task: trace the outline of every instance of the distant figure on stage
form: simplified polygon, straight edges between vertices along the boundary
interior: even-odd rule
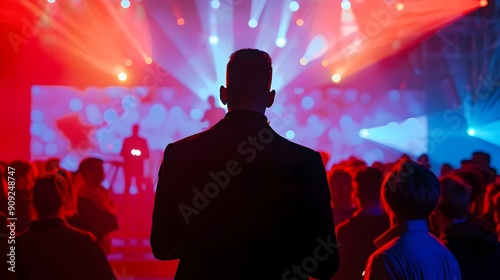
[[[216,106],[214,96],[209,96],[207,100],[210,106],[210,108],[206,110],[204,115],[202,119],[200,120],[203,122],[208,122],[208,128],[212,127],[215,124],[222,118],[223,118],[225,114],[225,110]]]
[[[144,176],[144,161],[149,158],[149,150],[148,145],[146,139],[140,137],[138,134],[140,128],[137,124],[133,126],[133,135],[125,139],[124,140],[121,152],[124,162],[123,169],[124,167],[125,184],[125,188],[124,193],[127,197],[130,193],[132,178],[135,178],[135,182],[137,189],[137,193],[141,193],[143,191],[143,187],[145,183]]]
[[[274,101],[275,91],[271,89],[272,70],[271,59],[267,53],[254,49],[242,49],[232,54],[227,65],[226,80],[227,87],[220,86],[220,97],[230,112],[210,129],[168,145],[165,150],[162,164],[159,171],[150,241],[155,258],[162,260],[180,259],[174,279],[217,279],[221,280],[305,279],[309,277],[324,280],[330,280],[339,266],[338,252],[330,201],[330,194],[325,169],[319,153],[289,141],[278,134],[269,126],[265,113],[266,107],[271,107]]]

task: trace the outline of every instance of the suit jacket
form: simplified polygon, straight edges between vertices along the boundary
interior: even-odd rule
[[[175,279],[306,279],[307,274],[315,278],[330,279],[338,268],[338,253],[326,174],[319,153],[284,139],[271,129],[264,115],[250,111],[230,111],[225,118],[208,130],[168,145],[165,150],[163,162],[160,169],[154,206],[151,243],[154,256],[161,260],[180,259]]]

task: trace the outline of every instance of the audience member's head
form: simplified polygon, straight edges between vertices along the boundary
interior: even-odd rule
[[[50,174],[36,180],[35,185],[33,189],[33,206],[40,220],[61,217],[64,203],[64,199],[60,189],[68,188],[65,186],[66,182],[63,178],[56,174]]]
[[[446,176],[452,173],[453,172],[453,168],[450,164],[446,163],[442,164],[440,171],[440,177]]]
[[[79,164],[79,172],[82,176],[86,184],[93,185],[99,185],[105,178],[104,174],[103,161],[97,158],[86,158]]]
[[[472,168],[468,168],[466,167],[455,171],[451,174],[455,175],[465,181],[471,188],[471,194],[470,196],[471,202],[476,200],[480,194],[484,192],[485,186],[483,178],[480,172]]]
[[[275,94],[274,90],[270,91],[272,76],[272,61],[269,55],[263,51],[255,49],[241,49],[232,54],[227,65],[226,74],[226,84],[227,88],[221,86],[220,91],[221,101],[228,106],[228,110],[246,110],[257,111],[263,113],[266,107],[272,106]]]
[[[393,223],[403,222],[409,220],[414,220],[427,219],[435,208],[438,202],[440,191],[439,182],[436,176],[427,168],[417,163],[406,158],[402,158],[387,175],[382,185],[381,195],[382,199],[382,204],[391,218]]]
[[[35,179],[35,172],[33,167],[30,163],[23,161],[14,161],[8,165],[11,167],[11,170],[15,170],[14,176],[10,176],[15,178],[16,184],[16,190],[26,191],[31,192]],[[9,176],[7,168],[4,172],[4,178],[7,178]]]
[[[495,182],[492,182],[486,186],[486,188],[484,196],[483,209],[482,209],[480,214],[481,216],[485,216],[486,219],[489,219],[494,216],[495,211],[496,209],[496,205],[494,200],[498,193],[499,195],[500,193],[500,184]]]
[[[370,167],[368,168],[363,168],[358,171],[355,177],[355,201],[359,209],[374,207],[380,207],[380,192],[382,180],[383,176],[381,172],[374,168]]]
[[[351,194],[352,192],[352,179],[351,175],[345,168],[339,167],[335,167],[330,175],[329,181],[330,191],[331,191],[332,207],[338,209],[347,209],[352,208]]]
[[[57,173],[64,180],[66,184],[61,185],[61,193],[64,199],[64,213],[67,218],[76,214],[77,208],[77,193],[74,188],[73,183],[72,173],[64,169],[60,169]]]
[[[61,168],[60,165],[60,159],[56,158],[51,158],[46,161],[44,166],[45,174],[57,173]]]
[[[422,154],[418,159],[418,163],[423,166],[427,168],[430,168],[431,167],[429,163],[429,158],[427,154]]]
[[[347,164],[351,167],[353,174],[357,173],[357,171],[361,169],[367,167],[366,162],[353,156],[347,160]]]
[[[375,161],[375,163],[374,161],[371,167],[376,169],[380,171],[383,175],[386,171],[385,166],[385,164],[379,161]]]
[[[437,225],[440,232],[444,232],[448,226],[456,220],[465,219],[468,213],[470,204],[471,187],[464,181],[458,177],[454,176],[445,176],[440,179],[441,193],[439,202],[433,217]]]

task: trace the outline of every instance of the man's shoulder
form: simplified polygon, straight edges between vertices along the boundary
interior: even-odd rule
[[[221,127],[220,128],[217,123],[216,125],[209,129],[186,137],[171,143],[167,146],[170,150],[175,149],[189,149],[195,145],[196,146],[202,145],[205,143],[213,145],[213,140],[222,137],[230,137],[230,135],[226,135],[226,131],[219,131]],[[299,153],[305,157],[313,157],[316,155],[320,157],[318,153],[314,150],[310,148],[297,143],[291,141],[283,137],[275,132],[273,128],[269,126],[265,126],[264,129],[269,130],[272,134],[272,139],[270,144],[274,142],[275,145],[281,148],[286,149],[292,150],[296,153]],[[220,134],[224,132],[224,135]]]
[[[207,130],[179,139],[167,145],[170,149],[174,148],[179,149],[177,148],[189,147],[192,145],[196,145],[205,138],[208,134],[208,130]]]

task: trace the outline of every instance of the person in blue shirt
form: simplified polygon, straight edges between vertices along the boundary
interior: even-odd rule
[[[406,157],[403,157],[394,167],[384,180],[381,191],[382,204],[391,221],[391,228],[373,242],[379,249],[370,256],[365,271],[364,280],[391,279],[434,279],[461,280],[461,273],[457,261],[451,252],[447,249],[434,237],[429,233],[427,219],[437,206],[440,194],[440,185],[438,179],[431,171]]]

